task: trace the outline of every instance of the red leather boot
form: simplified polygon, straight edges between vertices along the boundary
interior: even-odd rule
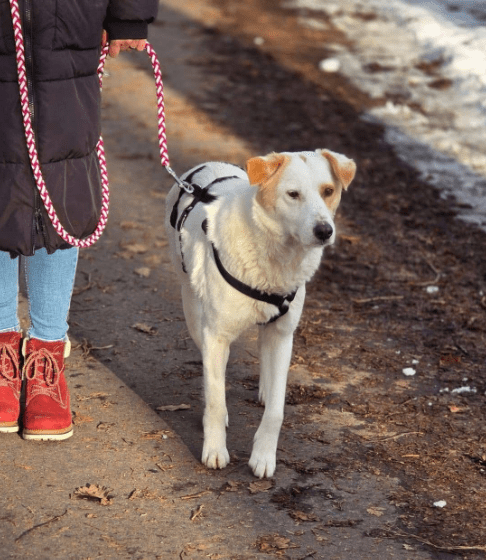
[[[21,333],[12,331],[8,332],[0,333],[0,433],[5,433],[18,432],[19,428],[18,422],[20,411],[20,402],[19,404],[22,380],[20,365],[20,359]]]
[[[24,340],[23,350],[24,360],[23,372],[26,383],[26,401],[23,419],[23,428],[22,437],[27,440],[63,440],[72,436],[73,430],[70,406],[70,397],[64,374],[64,358],[69,354],[70,344],[62,341],[47,342],[32,338]]]

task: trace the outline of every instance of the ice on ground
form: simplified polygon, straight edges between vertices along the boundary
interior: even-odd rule
[[[427,286],[426,288],[426,292],[429,294],[435,294],[439,292],[439,287],[435,286]]]
[[[331,73],[339,72],[341,65],[337,58],[329,58],[327,59],[323,59],[319,64],[319,69],[324,72]]]
[[[469,393],[476,394],[478,390],[474,387],[467,386],[463,386],[463,387],[456,388],[451,391],[452,394],[471,394]]]

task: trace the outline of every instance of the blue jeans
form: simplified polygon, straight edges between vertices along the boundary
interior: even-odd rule
[[[0,332],[11,331],[20,331],[20,326],[17,312],[19,285],[19,261],[24,262],[31,326],[28,334],[30,338],[34,338],[46,341],[58,341],[66,339],[68,328],[67,320],[70,306],[78,257],[78,249],[73,247],[65,250],[59,250],[49,255],[45,249],[37,250],[33,256],[11,259],[9,253],[0,251]]]

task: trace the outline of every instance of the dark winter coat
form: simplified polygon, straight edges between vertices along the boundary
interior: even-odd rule
[[[48,191],[63,227],[76,238],[89,236],[97,226],[101,205],[101,187],[96,147],[100,134],[100,91],[96,72],[99,58],[102,29],[107,29],[110,39],[142,39],[147,37],[147,25],[156,17],[158,0],[20,0],[30,91],[30,105],[40,162]],[[55,232],[46,213],[34,182],[25,141],[20,105],[15,60],[15,48],[8,0],[0,0],[0,250],[15,254],[32,255],[36,248],[45,247],[49,253],[68,246]]]

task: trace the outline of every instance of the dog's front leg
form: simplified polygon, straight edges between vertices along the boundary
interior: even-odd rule
[[[227,414],[225,391],[225,372],[229,354],[229,342],[211,332],[206,327],[203,331],[203,341],[202,346],[204,377],[205,409],[203,418],[204,434],[204,441],[202,457],[202,461],[207,467],[223,469],[229,462],[229,456],[226,446],[226,436]]]
[[[260,400],[266,405],[262,420],[254,438],[254,442],[249,464],[255,475],[260,478],[273,476],[275,470],[277,445],[284,414],[287,377],[291,359],[293,342],[293,335],[301,316],[305,298],[305,284],[299,288],[288,313],[276,321],[260,327],[259,338],[260,362]]]
[[[261,423],[255,435],[252,453],[249,464],[255,475],[260,478],[271,477],[274,473],[276,465],[276,454],[278,439],[284,415],[284,411],[287,377],[292,352],[293,332],[282,332],[278,324],[274,323],[260,328],[259,338],[261,369],[260,394],[265,403],[265,409]]]

